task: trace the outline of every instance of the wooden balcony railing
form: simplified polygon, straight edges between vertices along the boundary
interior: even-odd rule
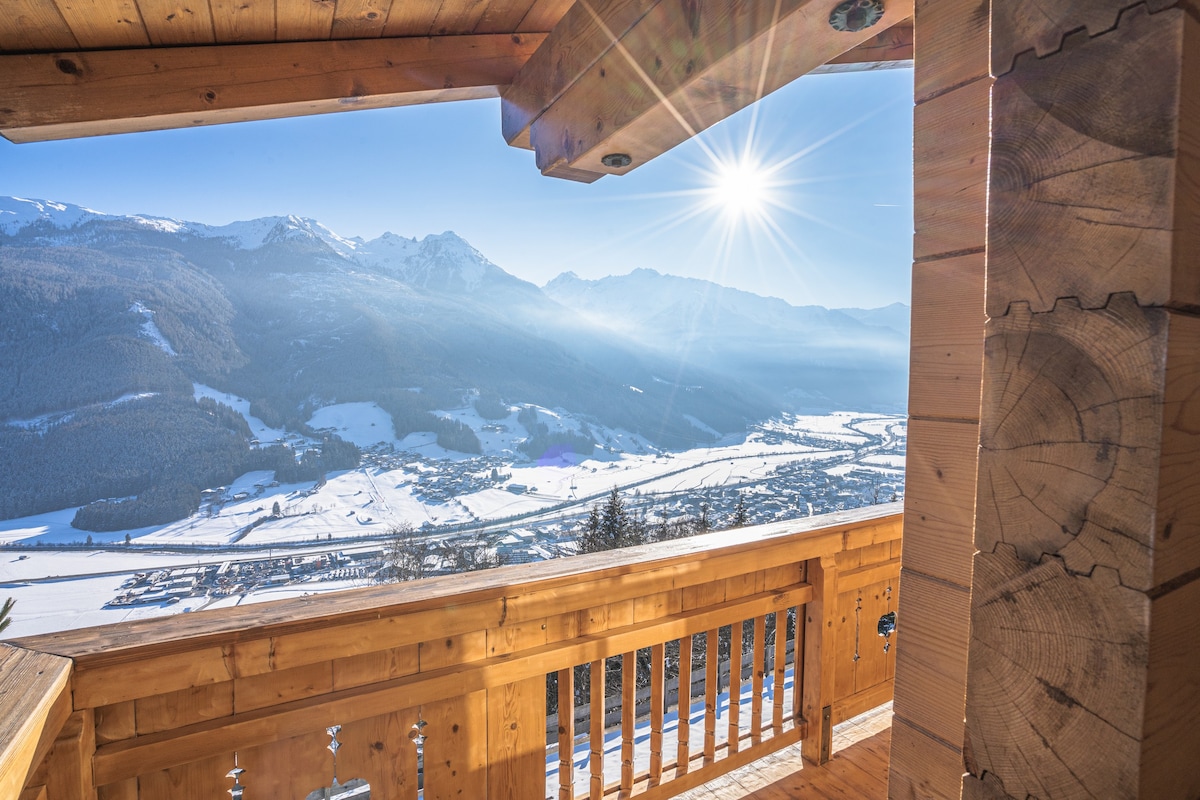
[[[340,725],[337,777],[368,781],[374,798],[459,798],[666,798],[798,740],[812,762],[828,760],[832,724],[891,699],[893,638],[887,651],[874,633],[879,616],[896,608],[902,521],[896,504],[622,550],[456,576],[39,636],[0,646],[0,796],[28,800],[150,800],[224,797],[236,754],[248,800],[303,797],[332,781],[327,726]],[[425,721],[422,768],[412,738],[417,721]],[[605,676],[605,661],[641,666]],[[619,709],[619,721],[605,724],[606,698]]]

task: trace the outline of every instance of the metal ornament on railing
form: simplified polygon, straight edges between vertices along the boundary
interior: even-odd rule
[[[862,607],[862,598],[860,594],[856,599],[855,618],[855,648],[852,660],[855,663],[861,659],[859,648],[860,638],[860,618]]]
[[[232,778],[234,782],[231,788],[227,790],[233,800],[242,800],[245,788],[240,782],[240,777],[246,771],[238,765],[238,755],[235,751],[234,756],[234,767],[226,775],[227,778]]]
[[[344,784],[339,783],[337,776],[337,753],[343,744],[336,738],[341,729],[341,725],[333,725],[325,730],[332,739],[327,747],[333,755],[333,775],[330,787],[317,789],[307,795],[305,800],[357,800],[370,800],[370,786],[364,779],[353,779]]]
[[[885,639],[885,643],[883,649],[883,653],[888,653],[890,649],[890,635],[896,630],[896,613],[890,610],[880,617],[878,622],[877,631],[878,635]],[[888,586],[886,590],[889,609],[891,600],[892,587]]]

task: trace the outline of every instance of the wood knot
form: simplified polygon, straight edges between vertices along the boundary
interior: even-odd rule
[[[72,60],[65,58],[61,58],[56,61],[56,65],[60,72],[70,75],[80,75],[82,71],[78,65]]]
[[[206,91],[203,95],[203,99],[208,103],[213,103],[217,98],[217,93],[212,89]]]

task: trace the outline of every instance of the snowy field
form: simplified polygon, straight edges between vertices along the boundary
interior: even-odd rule
[[[389,529],[402,522],[432,532],[450,524],[497,530],[541,524],[572,526],[614,487],[650,501],[721,489],[761,494],[762,484],[778,471],[807,463],[830,477],[865,471],[903,482],[904,418],[896,416],[842,412],[821,416],[789,416],[757,426],[751,433],[685,452],[660,452],[632,433],[591,427],[602,446],[590,457],[527,459],[514,446],[526,436],[514,409],[507,420],[482,420],[471,407],[443,413],[477,430],[485,449],[483,457],[444,452],[429,434],[413,434],[398,442],[389,416],[372,403],[352,403],[322,408],[310,421],[366,448],[384,443],[359,469],[329,475],[324,483],[278,484],[272,472],[249,472],[228,486],[208,491],[196,515],[167,525],[121,532],[88,534],[70,526],[75,508],[0,523],[0,584],[0,597],[13,596],[17,602],[9,637],[346,588],[336,581],[265,588],[232,597],[187,597],[174,603],[104,608],[131,573],[263,557],[284,544],[293,552],[377,548]],[[198,385],[195,393],[227,403],[242,413],[263,445],[297,435],[271,429],[249,414],[249,403]],[[539,408],[539,418],[553,430],[579,430],[580,424],[566,414]],[[84,549],[89,534],[94,545],[108,544],[110,549]]]

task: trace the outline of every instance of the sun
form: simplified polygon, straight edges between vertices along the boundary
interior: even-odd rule
[[[712,175],[712,184],[710,188],[710,200],[713,206],[718,207],[734,217],[753,217],[763,214],[770,202],[770,192],[771,186],[768,173],[760,164],[750,160],[738,160],[719,164]]]

